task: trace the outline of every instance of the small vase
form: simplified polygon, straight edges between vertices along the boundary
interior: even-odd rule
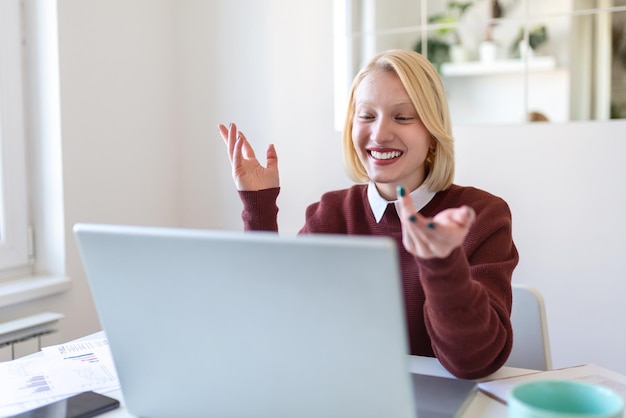
[[[492,62],[496,60],[497,56],[497,44],[492,41],[482,41],[479,46],[479,57],[481,62]]]
[[[469,55],[467,49],[462,45],[460,44],[450,45],[450,58],[451,62],[456,63],[460,63],[469,61]]]
[[[534,55],[534,51],[527,41],[522,40],[519,44],[518,49],[519,47],[519,51],[520,57],[521,59],[532,58]]]

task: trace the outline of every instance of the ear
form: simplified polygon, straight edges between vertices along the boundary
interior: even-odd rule
[[[436,150],[437,146],[437,142],[435,138],[431,136],[431,138],[429,146],[429,151],[430,153],[434,153]]]

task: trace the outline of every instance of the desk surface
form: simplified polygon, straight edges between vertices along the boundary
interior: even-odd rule
[[[501,418],[507,416],[507,406],[491,398],[482,392],[478,391],[475,397],[461,416],[461,418]],[[409,368],[411,372],[437,376],[454,377],[442,367],[437,359],[428,357],[410,356],[409,363]],[[121,390],[114,390],[106,394],[120,400],[122,404],[120,408],[102,415],[103,418],[137,418],[125,410],[123,396]],[[529,370],[505,367],[485,379],[487,380],[516,376],[526,374]]]
[[[507,409],[505,405],[491,398],[482,392],[478,391],[475,397],[461,416],[461,418],[501,418],[507,416]],[[436,358],[413,356],[409,356],[409,371],[415,373],[447,377],[453,377],[440,363]],[[137,418],[126,410],[122,392],[119,389],[105,393],[121,401],[121,406],[119,409],[100,415],[104,418]],[[482,380],[491,380],[528,374],[529,370],[525,369],[504,367],[495,373]],[[101,332],[76,340],[77,341],[103,337],[104,333]]]
[[[489,397],[482,392],[478,391],[475,397],[464,412],[461,418],[501,418],[507,416],[507,409],[505,405]],[[409,368],[411,372],[438,376],[451,377],[453,376],[443,368],[437,359],[428,357],[410,356],[409,363]],[[102,415],[103,418],[136,418],[124,409],[123,395],[119,389],[106,394],[120,400],[122,404],[121,408]],[[487,380],[516,376],[528,373],[528,370],[505,367],[487,378]]]

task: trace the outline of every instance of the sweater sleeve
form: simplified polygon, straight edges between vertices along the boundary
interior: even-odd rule
[[[510,318],[512,300],[511,291],[511,277],[518,260],[518,254],[512,239],[511,216],[508,206],[502,199],[495,199],[480,209],[462,248],[455,249],[446,259],[419,260],[421,279],[425,294],[424,317],[434,352],[442,364],[455,376],[463,378],[479,378],[495,372],[506,362],[512,347],[512,332]]]
[[[280,188],[272,188],[258,191],[239,191],[239,195],[243,205],[242,218],[245,231],[273,231],[278,232],[278,222],[277,224],[278,208],[276,203]]]

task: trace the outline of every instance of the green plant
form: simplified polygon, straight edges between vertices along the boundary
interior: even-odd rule
[[[444,12],[432,15],[428,19],[428,23],[433,24],[446,25],[437,28],[436,33],[439,37],[444,37],[450,34],[454,36],[454,43],[460,43],[460,40],[456,31],[456,26],[463,15],[466,11],[473,3],[472,1],[465,2],[449,1],[447,4],[447,8]]]
[[[444,62],[450,61],[450,46],[456,44],[460,44],[461,41],[456,30],[456,26],[463,15],[466,11],[473,3],[472,1],[463,2],[457,1],[449,1],[444,12],[432,15],[428,19],[428,23],[440,25],[435,31],[433,36],[429,36],[426,41],[427,53],[427,58],[440,72],[441,66]],[[422,53],[422,41],[420,38],[416,43],[413,49],[417,52]]]
[[[614,23],[612,27],[612,45],[613,59],[621,64],[624,70],[626,70],[626,30],[621,24]]]
[[[618,103],[613,102],[610,106],[610,118],[613,119],[621,119],[626,118],[626,102]]]
[[[450,44],[440,39],[436,38],[428,38],[426,43],[427,51],[426,57],[435,67],[439,71],[441,70],[441,66],[444,62],[448,62],[450,59]],[[422,53],[422,42],[420,39],[415,45],[413,49],[418,53]]]
[[[548,41],[549,36],[546,25],[537,25],[529,29],[528,38],[528,45],[534,50],[535,50]],[[520,43],[524,40],[525,36],[524,28],[520,28],[518,36],[512,45],[511,48],[512,53],[515,55],[519,54],[519,47]]]

